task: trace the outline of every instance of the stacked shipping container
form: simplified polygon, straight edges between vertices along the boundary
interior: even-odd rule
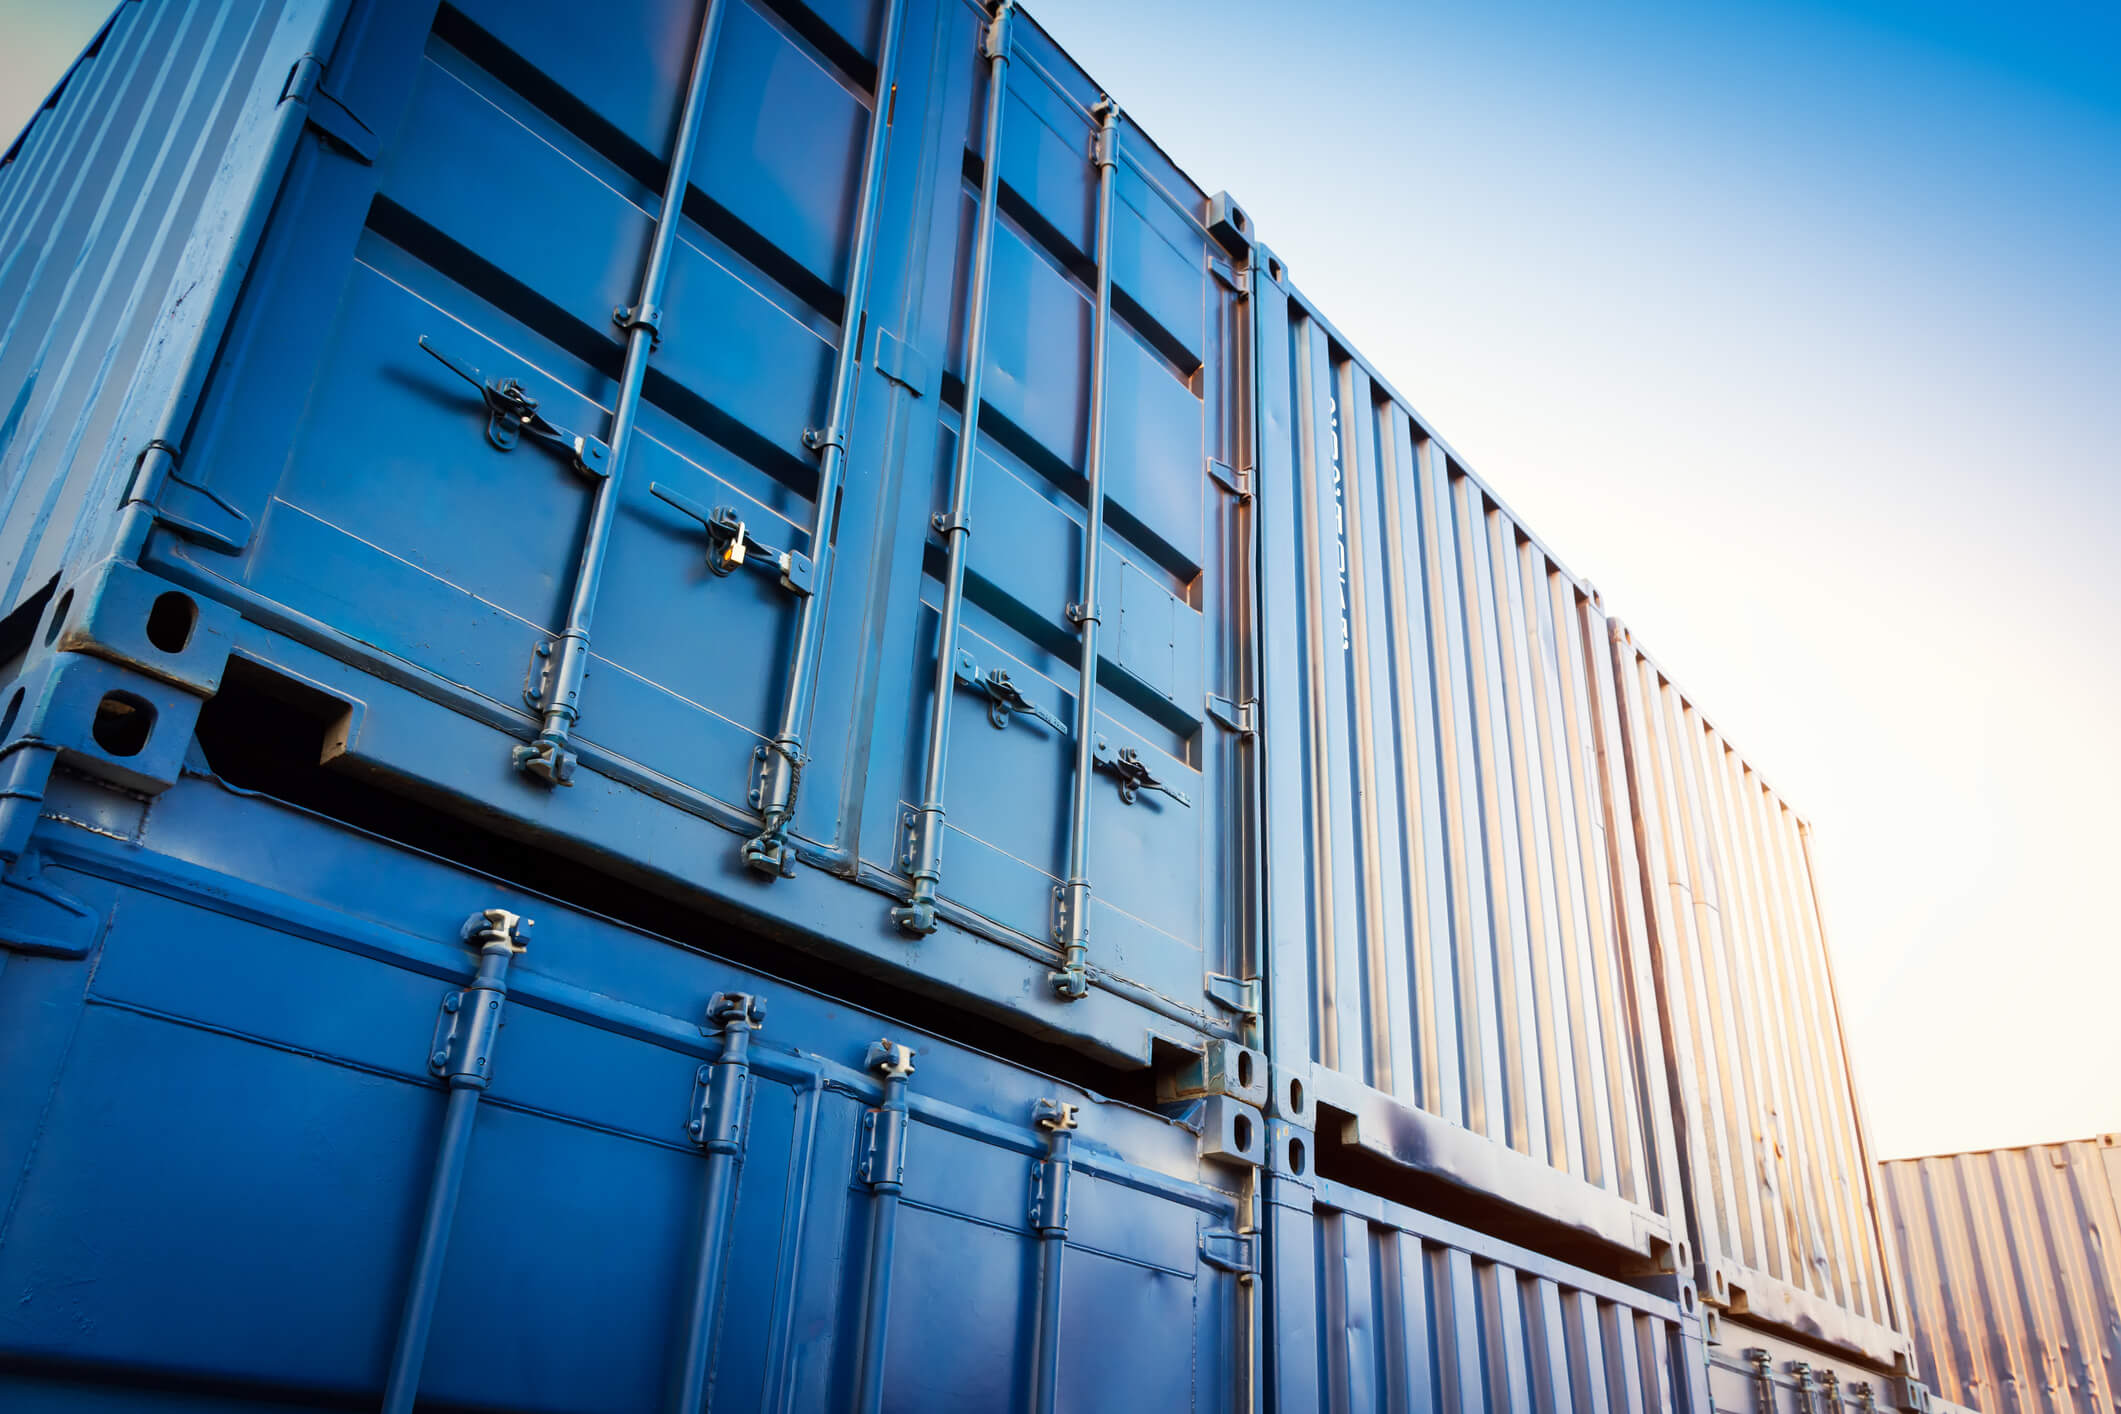
[[[1234,202],[1198,189],[1025,16],[955,0],[231,1],[125,5],[0,169],[6,704],[0,726],[0,1154],[11,1183],[0,1238],[0,1386],[58,1407],[157,1407],[157,1389],[306,1406],[374,1397],[512,1408],[1714,1408],[1915,1403],[1798,824],[1565,570],[1293,285]]]
[[[2121,1382],[2121,1135],[2107,1133],[2088,1140],[1892,1161],[1880,1166],[1886,1211],[1907,1270],[1908,1301],[1922,1375],[1944,1397],[1996,1414],[2113,1409]]]

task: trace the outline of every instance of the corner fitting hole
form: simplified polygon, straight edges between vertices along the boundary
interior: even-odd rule
[[[69,590],[62,595],[54,609],[44,637],[45,645],[51,645],[61,632],[71,607],[74,591]]]
[[[1254,1054],[1248,1050],[1240,1050],[1238,1054],[1237,1077],[1240,1088],[1248,1089],[1253,1085],[1254,1067]]]
[[[1253,1125],[1250,1117],[1242,1114],[1236,1117],[1234,1125],[1234,1138],[1237,1151],[1241,1153],[1250,1152],[1253,1147]]]
[[[1231,211],[1234,226],[1238,231],[1243,231],[1247,224],[1247,219],[1242,211],[1233,207]]]
[[[128,757],[138,755],[147,745],[156,717],[155,708],[147,701],[130,693],[119,691],[106,694],[98,705],[92,729],[94,741],[113,757]]]
[[[1305,1145],[1301,1139],[1292,1138],[1289,1145],[1289,1167],[1294,1176],[1302,1176],[1306,1170],[1307,1157]]]
[[[1696,1293],[1693,1287],[1689,1285],[1682,1288],[1681,1293],[1681,1302],[1682,1310],[1687,1314],[1693,1314],[1696,1303]]]
[[[183,593],[172,591],[161,594],[154,602],[146,623],[147,638],[154,647],[168,653],[180,653],[187,646],[197,619],[197,608],[192,599]]]
[[[1289,1110],[1292,1117],[1302,1117],[1305,1101],[1304,1087],[1300,1079],[1291,1079],[1289,1086]]]
[[[4,713],[0,713],[0,739],[4,739],[11,734],[16,723],[24,700],[25,689],[18,687],[10,694]]]

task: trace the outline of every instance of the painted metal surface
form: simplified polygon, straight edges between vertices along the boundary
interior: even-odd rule
[[[1489,1195],[1650,1262],[1684,1265],[1665,1090],[1605,649],[1605,616],[1595,594],[1548,553],[1304,299],[1275,278],[1271,264],[1255,290],[1261,422],[1258,488],[1265,562],[1289,569],[1269,577],[1263,638],[1274,1048],[1283,1067],[1312,1063],[1318,1104],[1346,1116],[1356,1142],[1389,1161]]]
[[[1330,1181],[1314,1181],[1299,1174],[1272,1179],[1267,1211],[1274,1273],[1269,1379],[1276,1409],[1334,1411],[1406,1410],[1679,1411],[1710,1414],[1700,1320],[1691,1292],[1681,1301],[1596,1276],[1473,1231]]]
[[[1673,1064],[1672,1107],[1687,1173],[1688,1225],[1698,1245],[1702,1294],[1712,1304],[1821,1339],[1890,1366],[1906,1366],[1913,1350],[1896,1299],[1892,1249],[1885,1239],[1814,884],[1807,827],[1785,801],[1616,622],[1611,649],[1662,1023]]]
[[[1923,1377],[1944,1397],[1996,1414],[2114,1409],[2121,1391],[2121,1135],[2104,1134],[2088,1140],[1891,1161],[1880,1166],[1884,1198],[1904,1266],[1908,1309]]]
[[[461,1198],[432,1259],[431,1339],[414,1370],[425,1403],[532,1410],[1011,1409],[1031,1403],[1034,1344],[1057,1352],[1055,1409],[1158,1408],[1239,1409],[1250,1387],[1237,1340],[1247,1301],[1230,1259],[1244,1170],[1204,1157],[1195,1130],[677,943],[190,775],[152,804],[79,781],[62,784],[39,840],[49,881],[94,913],[98,937],[83,957],[11,956],[0,976],[0,1403],[12,1408],[227,1407],[375,1407],[408,1291],[421,1290],[416,1250],[456,1094],[484,1095],[462,1126]],[[464,1031],[475,965],[496,927],[489,909],[534,922],[508,931],[505,1008],[480,1038]],[[1073,1125],[1062,1148],[1043,1119],[1063,1108]],[[1042,1300],[1041,1262],[1065,1274]]]
[[[621,857],[663,891],[688,897],[1117,1056],[1244,1030],[1252,916],[1244,738],[1212,705],[1248,702],[1248,522],[1214,471],[1244,462],[1241,257],[1209,234],[1215,204],[1131,127],[1096,143],[1098,90],[1029,20],[1009,27],[1006,65],[982,58],[989,14],[963,0],[883,0],[817,9],[789,0],[641,0],[606,13],[566,4],[354,0],[340,41],[303,71],[357,146],[324,124],[229,134],[231,164],[275,176],[225,196],[249,240],[222,262],[247,293],[185,380],[205,396],[170,405],[125,521],[72,567],[114,550],[243,617],[254,660],[311,683],[321,654],[355,722],[330,748],[332,765],[578,856]],[[959,510],[948,487],[965,391],[966,297],[987,234],[976,474]],[[935,876],[934,935],[890,924],[921,873]],[[945,734],[929,728],[936,683],[976,713]],[[944,541],[960,541],[953,642],[938,643],[937,613],[952,597]],[[227,78],[244,104],[285,81],[262,66]],[[131,131],[130,116],[53,111],[96,131]],[[694,54],[706,72],[694,123],[685,102]],[[860,902],[832,898],[815,875],[864,885]],[[930,736],[940,743],[939,790],[922,780]]]
[[[150,449],[188,411],[205,351],[217,341],[288,151],[309,116],[331,109],[302,56],[328,53],[345,6],[326,0],[235,0],[221,4],[124,4],[0,161],[0,603],[12,608],[105,541],[129,482],[162,472]]]

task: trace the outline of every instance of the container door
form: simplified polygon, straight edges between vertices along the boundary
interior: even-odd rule
[[[1091,965],[1221,1026],[1233,1018],[1203,996],[1208,973],[1235,973],[1243,829],[1237,701],[1243,698],[1244,617],[1238,555],[1250,522],[1225,469],[1245,457],[1239,330],[1245,317],[1229,255],[1207,232],[1208,203],[1134,127],[1119,124],[1110,252],[1113,293],[1106,363],[1104,550],[1095,598],[1101,615],[1095,708],[1087,722],[1076,699],[1080,636],[1070,607],[1080,603],[1095,326],[1098,93],[1036,29],[1019,20],[1002,119],[1000,180],[962,624],[948,744],[940,892],[953,916],[1047,946],[1054,940],[1056,887],[1066,875],[1076,733],[1094,731],[1113,755],[1132,751],[1162,787],[1123,791],[1121,777],[1101,771],[1091,781]],[[907,871],[908,818],[921,803],[946,560],[934,516],[947,508],[958,441],[986,96],[974,13],[963,14],[963,82],[952,107],[951,190],[937,200],[920,290],[905,333],[942,371],[940,397],[921,401],[910,435],[897,556],[903,592],[886,652],[878,737],[899,746],[890,768],[875,771],[863,828],[863,859],[896,875]],[[1036,710],[999,711],[974,680],[1000,671]],[[1214,698],[1230,699],[1221,721],[1209,711]]]
[[[524,433],[510,451],[496,446],[482,394],[421,346],[488,380],[514,379],[552,425],[598,438],[608,434],[624,336],[614,313],[635,302],[702,13],[700,0],[585,6],[554,0],[468,0],[458,6],[374,5],[358,10],[326,82],[380,139],[373,167],[316,138],[291,175],[171,499],[224,542],[197,535],[171,553],[276,628],[526,739],[576,578],[595,482],[568,452]],[[684,808],[747,817],[755,747],[775,731],[797,598],[774,574],[711,571],[712,538],[683,504],[724,512],[754,543],[806,551],[820,457],[805,435],[824,421],[836,348],[855,334],[844,306],[884,3],[835,5],[826,21],[800,5],[723,0],[683,219],[595,613],[577,737],[589,767],[660,792]],[[838,523],[841,580],[862,582],[881,455],[866,425],[849,438],[853,459]],[[509,798],[508,740],[496,739],[492,796]],[[917,165],[892,142],[885,163],[894,178]],[[830,836],[833,790],[813,785]],[[858,417],[885,415],[881,396],[857,401]]]

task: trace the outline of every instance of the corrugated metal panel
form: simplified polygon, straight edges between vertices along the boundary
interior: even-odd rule
[[[1922,1371],[1942,1395],[1994,1414],[2054,1414],[2121,1409],[2121,1136],[2106,1133],[2091,1140],[1893,1161],[1880,1165],[1886,1201],[1905,1269],[1907,1302]]]
[[[246,138],[277,105],[295,55],[320,45],[330,7],[312,0],[236,0],[223,4],[124,4],[0,165],[0,541],[0,606],[10,607],[45,584],[106,525],[120,485],[173,390],[169,381],[210,320],[201,312],[234,250],[220,228],[243,222],[263,172],[245,163],[254,153]]]
[[[430,1048],[477,957],[458,932],[467,912],[500,907],[536,920],[512,962],[446,1242],[424,1361],[414,1363],[423,1407],[564,1411],[702,1410],[732,1411],[1017,1409],[1044,1360],[1063,1409],[1247,1409],[1239,1170],[1203,1158],[1193,1130],[955,1041],[532,892],[193,776],[157,800],[152,831],[138,802],[75,783],[48,822],[42,882],[104,925],[85,957],[0,955],[0,1405],[12,1409],[373,1408],[396,1347],[451,1094],[431,1071]],[[900,1161],[864,1162],[896,1122],[870,1046],[881,1038],[913,1048]],[[733,1018],[755,1022],[734,1088],[711,1092],[708,1073],[729,1060]],[[1039,1119],[1041,1099],[1075,1106],[1065,1151]],[[1046,1264],[1055,1262],[1057,1306],[1041,1302]],[[758,1000],[756,1012],[715,1003],[736,993]]]
[[[1255,293],[1262,430],[1258,482],[1266,579],[1265,659],[1273,1033],[1282,1065],[1313,1061],[1319,1104],[1354,1117],[1358,1142],[1380,1154],[1647,1257],[1676,1245],[1664,1070],[1646,962],[1623,782],[1617,778],[1618,724],[1605,664],[1605,617],[1596,596],[1548,553],[1299,295],[1267,277]]]
[[[1688,1180],[1689,1226],[1699,1245],[1704,1296],[1714,1303],[1823,1338],[1888,1363],[1908,1348],[1897,1311],[1814,886],[1805,825],[1785,801],[1616,623],[1612,643],[1646,908],[1654,947],[1662,1017],[1674,1073],[1674,1104]]]
[[[1699,1318],[1678,1303],[1553,1261],[1479,1233],[1329,1181],[1315,1188],[1277,1179],[1271,1204],[1276,1272],[1271,1384],[1278,1409],[1334,1411],[1408,1410],[1677,1411],[1710,1414]]]

